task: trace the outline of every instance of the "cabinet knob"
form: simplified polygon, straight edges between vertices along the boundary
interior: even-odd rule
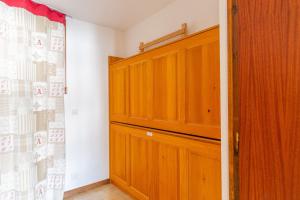
[[[148,131],[146,133],[147,136],[152,137],[153,135],[153,133]]]

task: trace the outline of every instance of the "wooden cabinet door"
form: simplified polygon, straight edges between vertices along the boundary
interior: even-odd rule
[[[128,67],[126,66],[119,66],[115,67],[115,66],[110,68],[110,114],[111,120],[117,121],[126,119],[128,111],[127,112],[128,96]]]
[[[152,150],[150,137],[146,135],[146,131],[138,129],[130,128],[129,133],[130,131],[130,189],[135,197],[141,200],[149,200],[150,189],[151,167],[151,162]]]
[[[184,76],[185,84],[184,88],[185,88],[184,94],[182,94],[185,98],[185,124],[190,131],[202,136],[216,138],[220,138],[220,73],[219,50],[219,38],[218,29],[216,29],[194,43],[187,45],[185,56],[185,72]]]
[[[180,200],[180,163],[179,159],[180,149],[179,147],[168,142],[164,139],[160,139],[153,142],[153,157],[152,164],[153,162],[152,181],[152,191],[151,200]]]
[[[207,141],[200,141],[154,132],[148,131],[142,128],[134,128],[118,125],[111,125],[111,142],[110,146],[111,152],[111,180],[138,199],[143,200],[193,200],[198,199],[221,200],[221,182],[220,145],[217,143],[211,143]]]
[[[170,52],[164,55],[156,56],[158,57],[153,57],[153,97],[152,95],[153,101],[153,112],[152,119],[158,121],[162,121],[165,123],[176,123],[179,119],[180,112],[179,107],[180,98],[179,94],[180,80],[179,82],[180,72],[180,55],[178,51]]]
[[[171,131],[211,138],[220,139],[220,78],[219,45],[219,28],[215,27],[196,35],[142,54],[124,60],[110,66],[111,76],[111,120],[114,121]]]
[[[110,172],[112,181],[113,181],[120,185],[124,186],[128,185],[129,179],[129,136],[126,127],[111,124],[110,129]]]
[[[215,200],[221,200],[221,166],[220,155],[221,157],[220,145],[213,144],[201,142],[191,142],[186,148],[185,154],[186,158],[186,165],[184,168],[182,176],[183,188],[181,188],[184,195],[183,199],[190,200],[200,199]]]
[[[217,200],[221,200],[221,152],[219,143],[211,143],[206,140],[201,141],[197,140],[188,139],[180,137],[156,133],[153,133],[152,139],[153,143],[152,152],[153,152],[152,163],[152,190],[151,199],[156,200],[194,200],[198,199]]]
[[[151,109],[152,83],[151,69],[152,65],[150,60],[144,60],[146,61],[141,61],[137,63],[134,63],[129,66],[129,93],[130,93],[129,97],[130,101],[129,106],[129,117],[131,118],[143,120],[149,118],[151,113]]]

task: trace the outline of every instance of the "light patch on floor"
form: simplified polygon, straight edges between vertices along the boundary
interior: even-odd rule
[[[65,198],[65,200],[134,200],[131,197],[123,192],[115,186],[111,184],[107,184],[98,188],[82,193],[79,194],[68,198]]]

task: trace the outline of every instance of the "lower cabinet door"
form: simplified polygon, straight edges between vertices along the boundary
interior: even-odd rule
[[[153,159],[152,164],[153,168],[152,175],[152,186],[153,188],[151,196],[151,200],[221,200],[221,168],[220,155],[221,157],[220,144],[217,142],[211,142],[207,140],[197,140],[157,133],[154,133],[152,138],[153,142],[152,153],[153,151]]]
[[[152,132],[142,128],[136,128],[117,125],[111,125],[111,141],[110,145],[111,153],[111,177],[112,181],[137,199],[144,200],[221,200],[221,180],[220,143],[215,141],[203,140],[192,138],[186,138],[158,131]]]
[[[154,141],[153,144],[153,158],[152,163],[153,167],[152,176],[152,192],[151,199],[156,200],[179,200],[180,182],[180,159],[179,155],[180,153],[180,149],[178,146],[166,143],[163,141]]]
[[[151,167],[151,158],[152,154],[151,137],[147,136],[146,131],[138,129],[130,129],[130,158],[130,188],[134,196],[139,199],[144,200],[149,200],[150,189]]]
[[[187,196],[183,199],[194,200],[198,199],[217,200],[221,200],[221,176],[220,145],[205,143],[198,142],[186,148],[186,159],[185,174],[183,180],[185,189]]]
[[[129,137],[127,132],[127,128],[125,127],[115,125],[111,125],[110,128],[110,172],[111,180],[117,184],[120,185],[124,186],[128,185],[129,177]]]

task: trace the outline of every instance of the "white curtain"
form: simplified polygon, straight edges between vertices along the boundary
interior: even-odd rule
[[[35,15],[32,11],[32,5],[28,9],[9,5],[4,1],[0,1],[0,200],[54,200],[63,198],[65,162],[65,144],[64,111],[65,65],[65,27],[63,23],[51,20],[46,16]],[[33,3],[30,1],[21,1],[25,3]]]

